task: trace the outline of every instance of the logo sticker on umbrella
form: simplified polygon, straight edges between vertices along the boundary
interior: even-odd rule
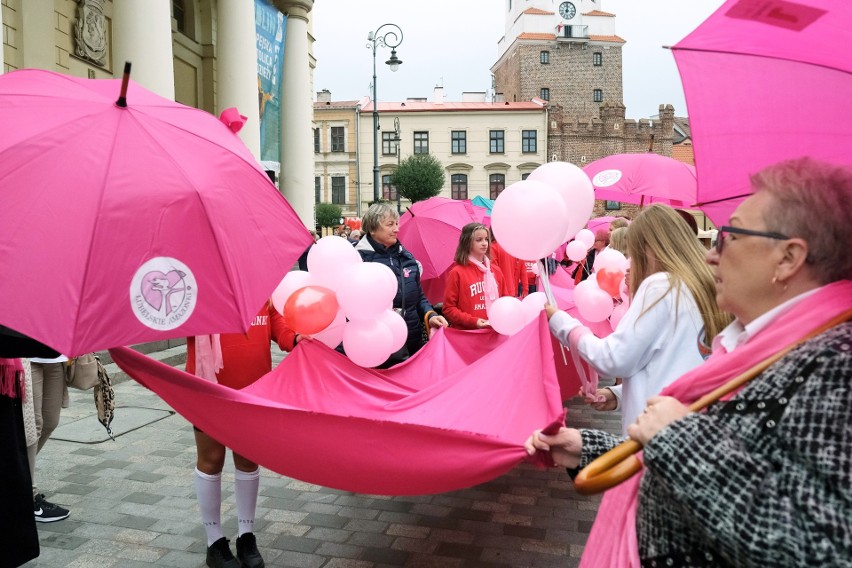
[[[180,326],[191,316],[197,302],[197,287],[195,278],[191,270],[179,260],[168,257],[156,257],[145,262],[135,273],[130,285],[130,301],[133,312],[139,321],[150,328],[161,331],[174,329]]]
[[[592,182],[595,187],[608,187],[613,185],[621,179],[623,173],[619,170],[613,169],[609,169],[600,172],[593,177]]]

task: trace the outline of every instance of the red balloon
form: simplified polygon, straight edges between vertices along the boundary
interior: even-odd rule
[[[597,271],[597,281],[599,288],[603,290],[614,298],[620,298],[620,284],[624,277],[624,272],[603,268]]]
[[[334,319],[339,309],[336,294],[330,289],[319,286],[306,286],[295,291],[290,295],[284,305],[283,316],[287,325],[298,334],[308,335],[317,333],[329,326]]]

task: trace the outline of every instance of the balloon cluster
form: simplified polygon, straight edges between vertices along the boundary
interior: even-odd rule
[[[610,317],[611,324],[614,330],[628,306],[627,301],[628,297],[625,279],[626,272],[629,266],[629,262],[621,252],[608,248],[596,254],[592,272],[588,278],[575,286],[574,291],[574,301],[581,316],[591,322],[598,322]],[[622,304],[614,305],[613,300],[623,300]]]
[[[391,308],[398,289],[397,278],[389,267],[379,263],[365,263],[350,243],[342,237],[329,236],[321,238],[310,250],[307,259],[308,271],[290,271],[271,295],[275,309],[282,313],[288,326],[297,333],[311,336],[333,348],[342,343],[348,357],[362,367],[374,367],[382,363],[394,352],[400,349],[407,339],[408,331],[405,320]]]

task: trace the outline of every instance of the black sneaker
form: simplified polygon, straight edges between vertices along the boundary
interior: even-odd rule
[[[43,494],[37,494],[34,499],[34,514],[36,522],[52,522],[64,520],[70,516],[70,511],[50,502],[46,501]]]
[[[240,564],[231,552],[227,539],[223,536],[207,548],[206,564],[210,568],[240,568]]]
[[[255,535],[252,533],[245,533],[237,538],[236,542],[237,556],[243,568],[264,568],[265,564],[257,548]]]

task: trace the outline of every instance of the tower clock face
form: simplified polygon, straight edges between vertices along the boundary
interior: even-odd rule
[[[573,18],[576,14],[576,8],[574,4],[570,2],[562,2],[559,7],[559,13],[562,18],[567,20]]]

